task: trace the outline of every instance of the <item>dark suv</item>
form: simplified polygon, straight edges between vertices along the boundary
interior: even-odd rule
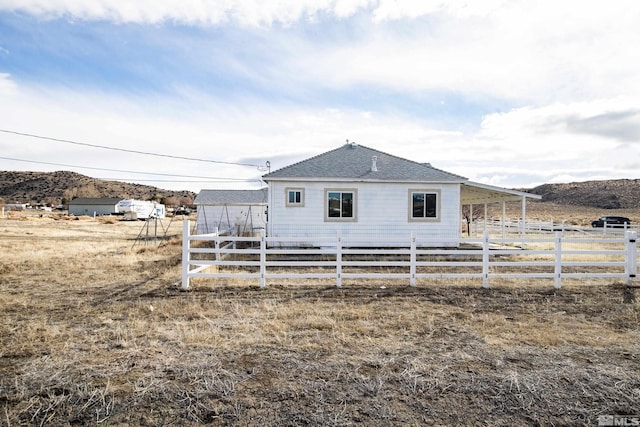
[[[603,216],[598,219],[591,222],[592,227],[608,227],[628,227],[631,222],[629,218],[620,216]]]
[[[183,207],[178,207],[174,212],[174,216],[181,215],[187,215],[187,216],[191,214],[191,210],[189,208]]]

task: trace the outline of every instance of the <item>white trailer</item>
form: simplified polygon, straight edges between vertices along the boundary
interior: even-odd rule
[[[118,213],[123,214],[125,220],[131,220],[142,219],[144,220],[152,218],[164,218],[166,213],[164,205],[153,201],[146,201],[131,199],[120,200],[117,206]]]

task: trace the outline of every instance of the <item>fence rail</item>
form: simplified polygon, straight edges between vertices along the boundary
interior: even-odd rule
[[[456,247],[439,248],[427,239],[408,235],[405,245],[391,248],[354,247],[338,232],[334,238],[316,242],[313,247],[282,247],[282,242],[295,242],[297,238],[289,237],[281,239],[263,236],[243,237],[214,234],[191,235],[188,221],[183,222],[182,271],[182,289],[189,289],[191,278],[237,278],[256,279],[261,287],[265,287],[268,279],[333,279],[339,288],[343,279],[401,279],[416,287],[417,279],[477,279],[487,288],[493,278],[524,278],[553,280],[554,286],[560,289],[563,279],[604,278],[624,281],[630,287],[636,277],[638,264],[637,231],[627,231],[622,235],[608,235],[568,237],[562,232],[523,239],[492,238],[486,230],[481,237],[460,239]],[[371,243],[381,242],[377,236]],[[362,244],[362,237],[357,237],[358,244]],[[299,241],[309,242],[307,236]]]
[[[548,233],[557,231],[574,232],[592,235],[605,235],[609,234],[618,235],[624,234],[627,231],[640,231],[640,226],[627,224],[621,225],[612,225],[606,224],[602,227],[587,227],[575,225],[565,222],[543,221],[528,220],[523,223],[522,220],[515,220],[488,218],[474,220],[471,224],[471,231],[476,234],[481,234],[485,229],[494,232],[502,231],[506,234],[523,233]]]

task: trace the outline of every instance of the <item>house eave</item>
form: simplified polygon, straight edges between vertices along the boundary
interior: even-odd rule
[[[461,184],[467,181],[463,180],[416,180],[418,179],[410,180],[377,179],[365,178],[351,178],[329,177],[277,177],[272,178],[265,178],[264,181],[267,182],[273,181],[274,182],[332,182],[359,183],[399,183],[422,184],[428,183],[431,184]]]
[[[516,201],[520,201],[524,199],[542,199],[541,195],[515,190],[469,181],[462,184],[461,193],[461,200],[463,204],[478,204],[502,202]]]

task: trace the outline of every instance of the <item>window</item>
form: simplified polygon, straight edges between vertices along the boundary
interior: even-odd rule
[[[325,221],[356,221],[356,190],[325,190],[326,197],[325,212]]]
[[[288,188],[285,190],[286,194],[286,206],[304,206],[304,189],[296,188]]]
[[[416,221],[425,220],[439,220],[439,205],[438,201],[439,197],[439,192],[437,191],[409,190],[410,200],[410,220]]]

